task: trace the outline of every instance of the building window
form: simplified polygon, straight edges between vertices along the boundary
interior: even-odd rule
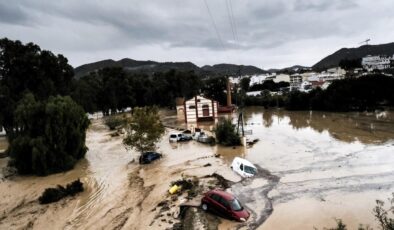
[[[203,107],[201,108],[209,108],[209,105],[205,104],[201,106]]]
[[[193,105],[190,105],[189,108],[190,109],[194,109],[197,108]]]

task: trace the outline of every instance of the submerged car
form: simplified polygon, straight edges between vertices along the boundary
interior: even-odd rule
[[[145,152],[142,154],[141,155],[139,159],[139,163],[142,164],[147,164],[151,163],[151,162],[161,158],[162,156],[162,154],[155,152]]]
[[[184,134],[182,133],[183,134],[178,134],[177,137],[178,139],[176,140],[181,141],[188,141],[192,140],[192,137]]]
[[[203,199],[202,197],[201,206],[204,211],[210,211],[218,215],[238,221],[244,222],[249,218],[250,214],[242,205],[235,196],[231,194],[224,191],[218,190],[212,190],[206,193],[205,193]]]
[[[178,140],[178,135],[176,134],[170,134],[169,138],[169,142],[177,142]]]
[[[254,176],[257,172],[257,168],[251,163],[243,158],[235,157],[231,165],[231,167],[233,170],[234,171],[243,177],[250,177]]]

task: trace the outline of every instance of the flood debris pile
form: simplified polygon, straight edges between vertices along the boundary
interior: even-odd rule
[[[186,199],[190,200],[197,196],[201,191],[201,187],[199,185],[199,181],[197,177],[192,177],[194,178],[188,179],[183,178],[181,179],[173,182],[172,181],[170,191],[169,189],[170,194],[174,194],[177,193],[178,195],[184,192],[188,192],[187,193]],[[175,191],[172,192],[173,187]]]
[[[223,190],[231,187],[231,182],[226,179],[222,176],[216,173],[213,173],[213,174],[205,176],[204,178],[213,178],[216,180],[210,181],[208,188],[211,189],[215,189],[213,188],[219,189],[223,189]]]
[[[171,186],[178,186],[182,188],[180,191],[170,196],[170,199],[160,203],[161,207],[159,215],[166,216],[161,212],[168,211],[170,207],[174,206],[175,201],[179,201],[179,204],[175,206],[179,207],[177,212],[173,214],[166,214],[168,216],[178,217],[173,220],[169,220],[168,223],[174,223],[171,229],[175,230],[190,229],[217,229],[220,223],[219,217],[206,212],[200,208],[201,200],[201,196],[206,192],[214,188],[224,190],[230,187],[230,182],[220,175],[216,173],[215,173],[201,177],[194,177],[190,179],[185,178],[172,182]]]
[[[83,184],[79,179],[78,179],[66,185],[66,187],[59,185],[55,188],[47,188],[43,193],[38,199],[40,204],[46,204],[56,202],[67,196],[73,196],[80,192],[84,191]]]

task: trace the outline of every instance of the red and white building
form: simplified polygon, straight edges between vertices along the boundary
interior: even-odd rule
[[[177,113],[178,117],[184,116],[186,123],[190,123],[202,121],[211,121],[215,120],[218,116],[218,102],[204,97],[199,95],[188,100],[184,101],[183,105],[177,105]]]

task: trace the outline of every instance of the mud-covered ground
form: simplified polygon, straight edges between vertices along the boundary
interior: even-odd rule
[[[207,214],[196,208],[187,213],[185,222],[194,224],[183,226],[188,229],[194,226],[198,229],[308,229],[334,226],[334,218],[342,218],[348,225],[350,229],[355,229],[359,223],[375,226],[372,210],[376,199],[387,199],[394,190],[394,118],[392,113],[330,113],[288,112],[280,110],[266,111],[259,108],[249,108],[244,110],[247,129],[253,130],[253,134],[247,137],[261,139],[253,147],[247,148],[240,147],[232,148],[204,145],[193,141],[186,143],[169,144],[167,135],[176,131],[167,129],[166,133],[159,145],[158,151],[164,154],[164,158],[150,165],[139,166],[136,161],[138,154],[124,149],[121,136],[111,137],[110,133],[100,120],[94,120],[87,134],[87,144],[89,148],[85,160],[80,161],[72,171],[45,177],[25,176],[13,176],[4,178],[4,174],[0,172],[0,229],[170,229],[179,222],[179,207],[183,204],[199,206],[200,195],[188,201],[185,193],[180,196],[170,196],[168,192],[171,182],[184,178],[197,178],[200,182],[200,194],[207,189],[220,186],[215,178],[205,177],[216,172],[231,181],[229,190],[237,195],[251,212],[251,218],[245,223],[238,223]],[[45,188],[68,183],[80,177],[87,190],[75,197],[65,199],[57,203],[46,205],[39,205],[37,199]],[[242,180],[228,168],[235,155],[247,158],[259,168],[259,173],[255,178]],[[164,114],[164,120],[169,126],[187,126],[177,120],[172,112]],[[208,130],[214,128],[214,123],[204,123],[199,125]],[[4,158],[0,160],[0,168],[4,168],[9,160]],[[212,166],[204,167],[208,162]],[[213,157],[220,153],[220,158]]]
[[[200,194],[191,201],[186,200],[186,193],[180,196],[170,196],[168,192],[171,182],[184,178],[198,178],[202,193],[212,187],[218,187],[216,179],[208,176],[218,172],[226,178],[233,181],[240,181],[239,177],[233,173],[221,159],[214,156],[213,147],[194,142],[173,144],[168,143],[168,129],[160,144],[158,151],[164,154],[164,158],[150,165],[141,166],[135,163],[138,156],[135,152],[125,151],[121,137],[111,137],[111,132],[103,125],[101,120],[95,120],[89,129],[87,135],[87,145],[89,149],[85,159],[78,163],[74,169],[68,172],[45,177],[27,176],[13,176],[4,178],[4,173],[0,174],[0,229],[148,229],[164,229],[171,228],[181,220],[178,218],[180,205],[185,203],[198,206],[201,198]],[[72,198],[68,198],[56,203],[45,205],[40,205],[37,200],[45,188],[68,183],[80,177],[85,187],[85,191]],[[204,225],[216,228],[220,221],[217,217],[202,212],[197,208],[193,210],[205,217],[196,221],[206,220]],[[6,167],[8,158],[2,158],[0,164],[1,169]],[[232,223],[233,227],[238,223]],[[211,166],[206,166],[208,162]]]

